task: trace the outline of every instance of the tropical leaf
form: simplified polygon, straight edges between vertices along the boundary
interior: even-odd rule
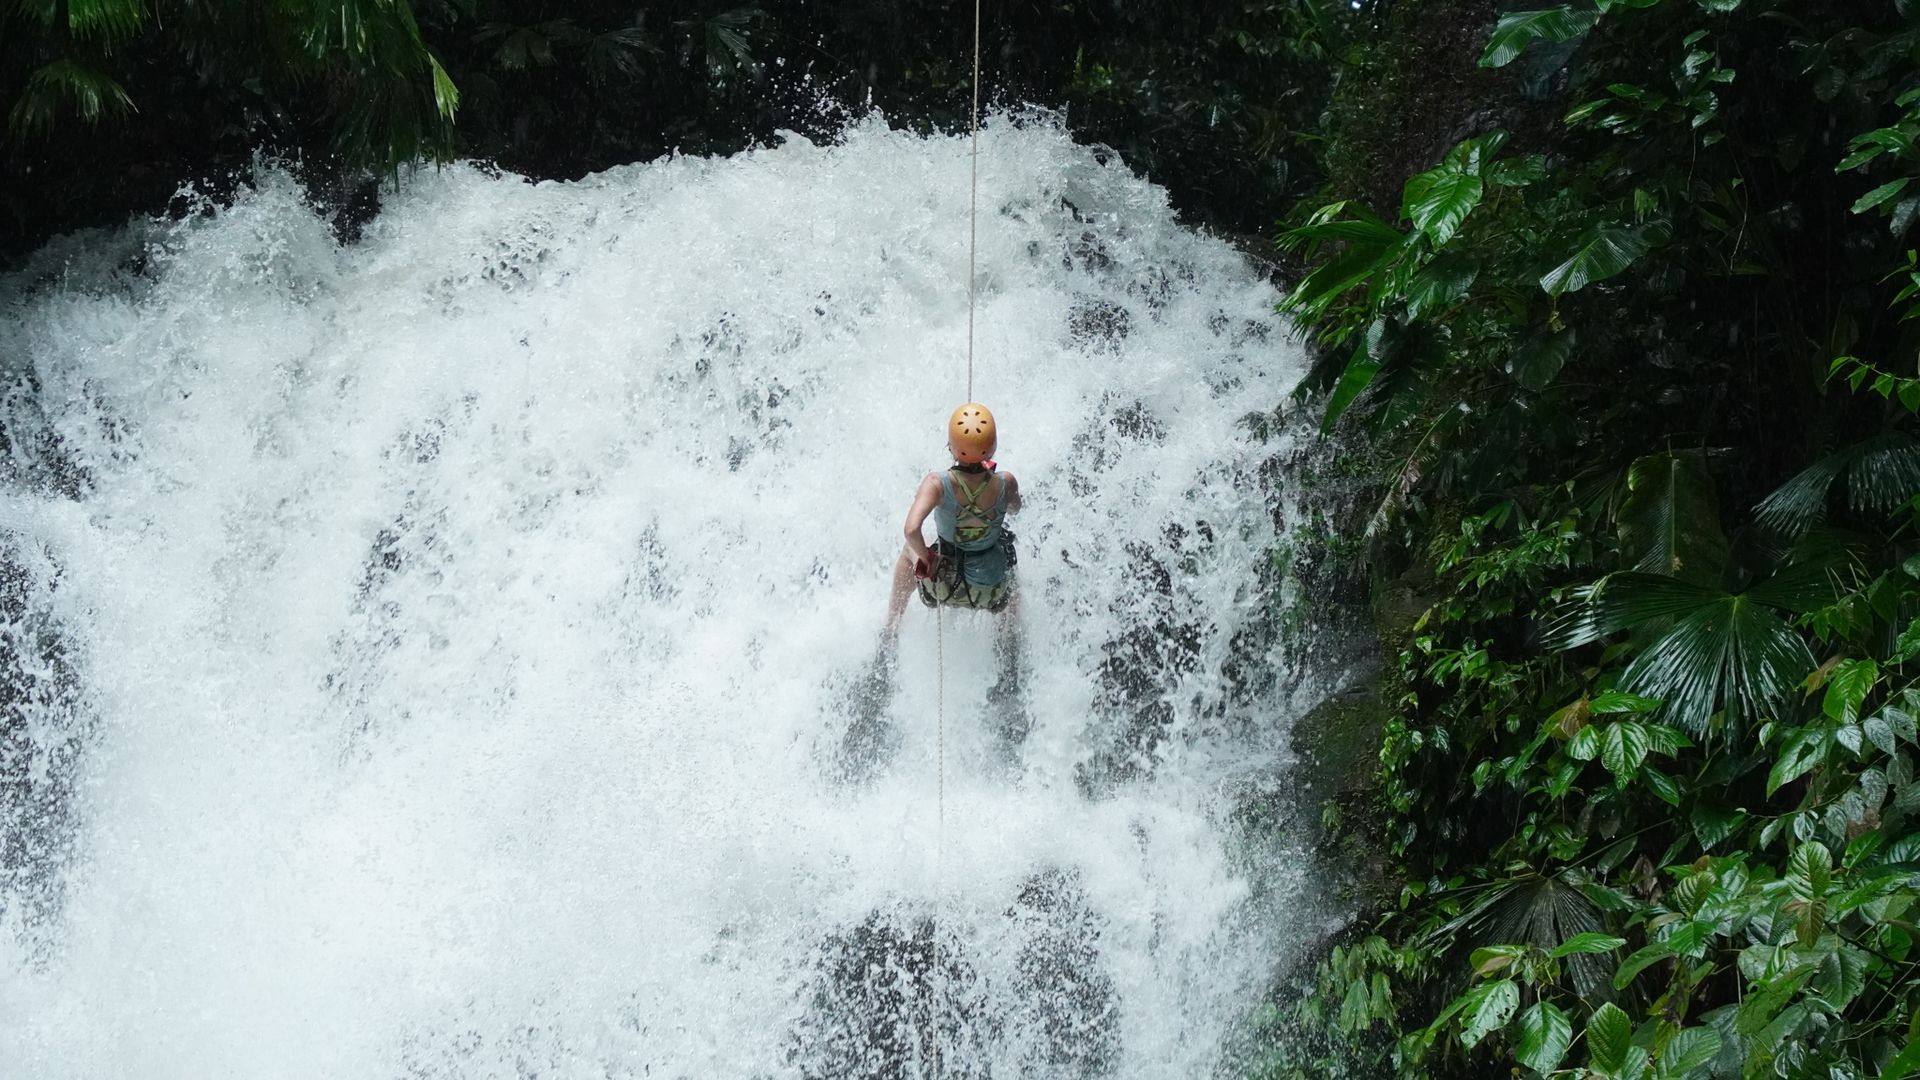
[[[108,117],[135,111],[132,100],[121,85],[100,71],[68,59],[59,59],[44,65],[33,72],[9,113],[9,127],[16,138],[43,133],[51,129],[57,116],[64,110],[70,110],[87,123],[94,124]]]
[[[1564,1058],[1571,1041],[1571,1020],[1562,1009],[1550,1002],[1541,1001],[1536,1003],[1521,1016],[1514,1054],[1520,1063],[1541,1074],[1551,1074]]]
[[[1381,363],[1371,355],[1364,340],[1355,350],[1336,384],[1323,413],[1320,430],[1324,433],[1331,431],[1341,415],[1370,385],[1380,369]]]
[[[1572,354],[1577,341],[1576,331],[1570,328],[1554,333],[1536,336],[1523,343],[1514,353],[1508,364],[1508,372],[1522,387],[1537,391],[1543,389],[1553,381]]]
[[[1920,492],[1920,444],[1902,432],[1885,432],[1832,453],[1802,470],[1762,501],[1756,509],[1760,524],[1784,535],[1795,538],[1826,517],[1832,487],[1844,475],[1847,483],[1849,508],[1857,512],[1887,512],[1903,504]]]
[[[1450,149],[1443,160],[1443,166],[1477,176],[1484,176],[1486,169],[1509,139],[1509,133],[1503,129],[1495,128],[1477,137],[1461,140]]]
[[[1601,736],[1600,758],[1604,766],[1613,774],[1617,781],[1623,783],[1632,778],[1647,755],[1650,745],[1646,729],[1640,724],[1630,721],[1616,721],[1605,726]]]
[[[1549,295],[1556,296],[1578,291],[1588,285],[1620,274],[1669,235],[1669,227],[1657,221],[1639,225],[1615,224],[1593,228],[1584,234],[1574,252],[1562,263],[1541,277],[1540,285]]]
[[[1648,967],[1673,955],[1674,951],[1671,941],[1656,941],[1626,957],[1617,968],[1613,977],[1613,985],[1616,990],[1623,989],[1631,983],[1635,977]]]
[[[96,37],[111,41],[132,37],[142,29],[146,19],[145,5],[139,0],[67,0],[68,25],[74,36],[82,38]]]
[[[1347,291],[1383,269],[1403,252],[1403,244],[1370,244],[1354,242],[1343,252],[1316,268],[1298,283],[1283,304],[1284,310],[1300,313],[1308,322],[1314,321]]]
[[[1807,902],[1824,898],[1831,884],[1832,853],[1819,841],[1809,841],[1798,846],[1790,857],[1785,881],[1790,895],[1797,901]]]
[[[1549,955],[1556,959],[1576,954],[1599,954],[1613,951],[1626,944],[1626,939],[1596,932],[1585,932],[1576,935],[1550,950]]]
[[[1455,234],[1470,212],[1479,204],[1484,192],[1484,181],[1476,175],[1444,166],[1411,176],[1403,187],[1403,211],[1415,227],[1427,235],[1436,247],[1445,245]]]
[[[1889,432],[1863,442],[1861,452],[1847,465],[1848,507],[1857,512],[1887,512],[1903,505],[1920,493],[1920,443],[1903,433]]]
[[[1407,319],[1416,319],[1430,311],[1447,307],[1465,295],[1479,275],[1480,263],[1460,257],[1454,253],[1444,253],[1431,262],[1412,278],[1404,293]]]
[[[1596,714],[1646,713],[1656,711],[1662,704],[1659,700],[1616,690],[1608,690],[1594,697],[1589,704],[1589,710]]]
[[[1519,987],[1513,980],[1507,979],[1484,984],[1468,994],[1469,1001],[1462,1015],[1461,1043],[1468,1047],[1474,1046],[1490,1032],[1504,1026],[1516,1011],[1519,1003]]]
[[[1797,779],[1825,761],[1827,752],[1834,740],[1832,727],[1822,722],[1797,729],[1783,741],[1769,772],[1767,791],[1769,798],[1781,787]]]
[[[1527,154],[1494,162],[1486,169],[1486,179],[1495,186],[1524,187],[1544,179],[1547,173],[1546,161],[1542,154]]]
[[[1627,572],[1608,575],[1593,584],[1576,590],[1570,602],[1553,617],[1543,635],[1543,644],[1550,649],[1569,649],[1596,642],[1621,631],[1652,620],[1686,617],[1729,595],[1724,591],[1662,575]]]
[[[1717,704],[1738,700],[1752,712],[1785,702],[1816,661],[1799,634],[1778,616],[1749,597],[1724,595],[1689,615],[1644,650],[1627,669],[1621,684],[1667,702],[1666,713],[1677,725],[1695,734],[1704,732]]]
[[[1728,541],[1721,529],[1714,485],[1700,453],[1683,451],[1647,455],[1633,462],[1628,471],[1628,491],[1619,513],[1620,540],[1626,553],[1635,559],[1634,570],[1666,575],[1699,584],[1713,584],[1720,579],[1728,554]]]
[[[1911,181],[1912,177],[1902,177],[1881,185],[1864,195],[1852,205],[1851,212],[1858,214],[1868,211],[1894,197],[1906,188]]]
[[[428,58],[433,81],[433,91],[436,110],[444,121],[450,123],[454,121],[460,101],[460,92],[438,59],[429,53]]]
[[[1632,1021],[1625,1012],[1611,1002],[1607,1002],[1594,1011],[1585,1030],[1591,1065],[1595,1071],[1610,1075],[1617,1073],[1626,1062],[1633,1031]]]
[[[1480,66],[1493,68],[1502,67],[1518,57],[1531,42],[1541,40],[1556,43],[1565,42],[1590,30],[1599,17],[1598,11],[1577,11],[1569,6],[1550,9],[1509,13],[1500,18],[1479,61]]]
[[[1673,1036],[1660,1053],[1659,1070],[1661,1077],[1677,1080],[1709,1064],[1719,1053],[1722,1043],[1719,1033],[1710,1028],[1698,1027],[1684,1029]]]

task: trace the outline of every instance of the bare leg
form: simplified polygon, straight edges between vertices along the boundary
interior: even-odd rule
[[[911,595],[915,588],[914,561],[911,552],[903,549],[894,569],[887,615],[882,640],[889,645],[897,640],[899,624]]]

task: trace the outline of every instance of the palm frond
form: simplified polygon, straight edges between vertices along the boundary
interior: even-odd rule
[[[1663,575],[1632,572],[1612,574],[1576,591],[1573,597],[1549,623],[1542,636],[1546,648],[1563,650],[1590,644],[1628,628],[1657,619],[1686,617],[1729,595],[1722,590]]]
[[[1920,493],[1920,445],[1904,433],[1888,432],[1866,442],[1847,470],[1848,500],[1850,508],[1856,512],[1887,512],[1906,503]]]
[[[1855,512],[1885,513],[1903,504],[1920,491],[1920,443],[1903,433],[1888,431],[1842,449],[1815,462],[1785,482],[1755,508],[1761,525],[1788,537],[1798,537],[1827,516],[1833,487],[1843,476],[1846,481],[1848,506]]]
[[[1722,703],[1741,702],[1751,714],[1784,703],[1816,662],[1800,635],[1781,618],[1749,596],[1724,595],[1687,616],[1651,644],[1630,664],[1621,681],[1625,689],[1664,701],[1662,715],[1696,736],[1706,731],[1713,712]]]
[[[68,26],[75,38],[95,38],[113,41],[132,37],[143,28],[146,16],[145,5],[139,0],[67,0]]]
[[[101,72],[72,60],[63,59],[50,62],[34,72],[9,114],[9,128],[16,140],[51,130],[57,116],[65,109],[70,109],[89,124],[96,124],[104,118],[136,111],[131,98],[120,84]]]

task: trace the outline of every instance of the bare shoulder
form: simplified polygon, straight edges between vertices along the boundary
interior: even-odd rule
[[[1016,476],[1010,472],[1000,471],[998,475],[1011,491],[1018,491],[1020,486]]]

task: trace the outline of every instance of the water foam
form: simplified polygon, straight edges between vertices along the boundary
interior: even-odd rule
[[[1279,401],[1301,369],[1264,276],[1226,245],[1180,227],[1159,190],[1050,125],[1000,122],[982,135],[978,394],[1001,418],[1001,457],[1028,492],[1019,528],[1032,728],[1010,771],[997,761],[984,694],[995,673],[985,616],[945,621],[946,827],[936,826],[935,621],[914,605],[887,720],[898,748],[865,783],[837,784],[826,764],[847,726],[844,686],[874,648],[901,513],[964,389],[967,142],[857,125],[834,147],[801,140],[723,160],[677,159],[540,185],[463,166],[412,176],[352,247],[340,247],[288,178],[270,171],[230,209],[63,241],[3,285],[0,349],[22,387],[9,404],[11,644],[31,630],[55,642],[17,678],[66,681],[19,707],[46,813],[9,812],[38,855],[11,860],[0,896],[0,1073],[21,1077],[930,1076],[936,1029],[948,1075],[1205,1076],[1269,971],[1297,885],[1285,857],[1252,862],[1227,843],[1234,779],[1278,766],[1291,702],[1288,679],[1249,688],[1225,674],[1274,599],[1256,586],[1277,526],[1241,416]],[[1270,642],[1251,659],[1274,670],[1287,660]]]

